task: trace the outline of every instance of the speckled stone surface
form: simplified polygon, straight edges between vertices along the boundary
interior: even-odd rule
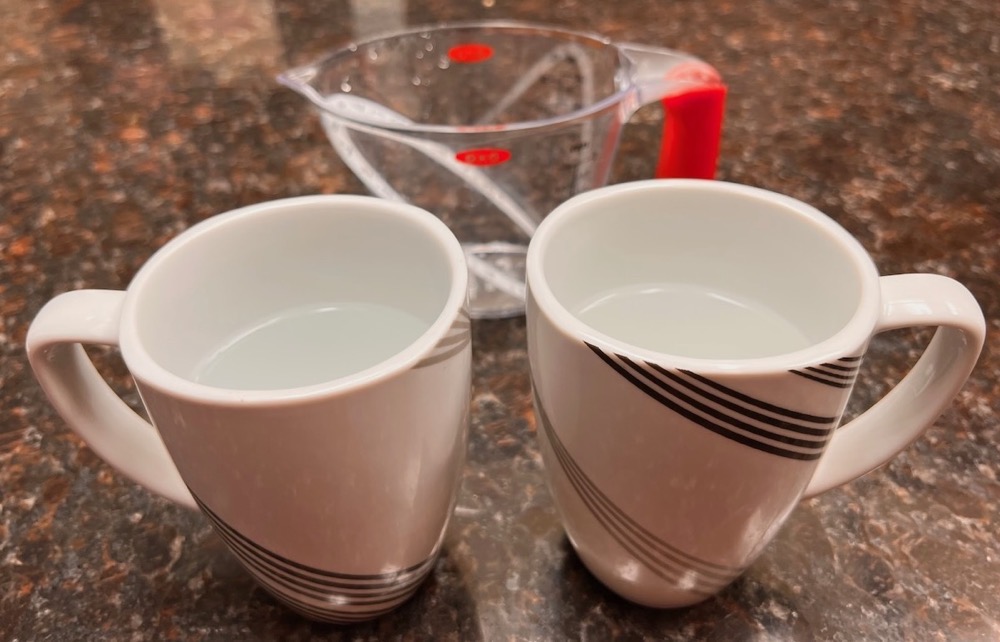
[[[441,1],[135,0],[0,0],[0,548],[0,640],[306,640],[311,639],[560,640],[564,639],[989,640],[1000,638],[1000,419],[1000,5],[994,0],[947,0],[620,2],[515,0]],[[67,429],[31,377],[22,348],[29,320],[50,296],[76,287],[122,288],[154,249],[196,221],[243,204],[291,195],[365,191],[331,150],[306,102],[272,81],[275,73],[360,34],[406,24],[474,17],[526,18],[601,31],[609,36],[690,50],[718,66],[731,89],[719,177],[784,192],[819,206],[858,237],[884,273],[933,270],[965,282],[984,306],[990,330],[981,362],[960,395],[930,431],[891,464],[842,488],[802,504],[773,543],[741,579],[704,604],[678,611],[654,611],[627,604],[595,582],[568,547],[544,484],[527,384],[524,319],[476,322],[473,415],[468,460],[458,505],[438,568],[412,601],[377,622],[346,629],[309,623],[278,605],[251,581],[201,516],[163,502],[108,468]],[[927,332],[894,332],[876,338],[848,413],[855,414],[877,399],[914,361]],[[657,109],[643,109],[625,131],[614,181],[644,178],[653,171]],[[93,349],[94,359],[133,407],[139,402],[114,351]]]

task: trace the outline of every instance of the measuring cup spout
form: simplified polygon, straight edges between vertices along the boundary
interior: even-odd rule
[[[726,93],[726,89],[717,70],[703,61],[689,55],[665,49],[629,43],[618,45],[623,54],[632,64],[632,81],[638,92],[640,106],[660,99],[663,107],[664,121],[659,158],[655,174],[657,178],[714,178],[719,151]]]
[[[318,91],[314,83],[318,76],[323,60],[315,63],[287,70],[276,76],[279,83],[296,92],[324,111],[329,111],[328,97]]]

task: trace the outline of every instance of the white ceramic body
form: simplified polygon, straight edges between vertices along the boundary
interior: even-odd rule
[[[467,273],[460,244],[441,221],[416,207],[359,196],[315,196],[264,203],[207,219],[167,244],[147,262],[125,292],[77,291],[58,296],[39,313],[27,337],[29,357],[40,383],[65,420],[108,462],[151,489],[184,505],[201,508],[248,571],[278,599],[313,619],[348,623],[384,614],[411,596],[433,567],[454,503],[465,450],[470,390],[470,327],[466,306]],[[396,354],[361,371],[313,385],[275,390],[222,389],[197,383],[192,373],[211,347],[237,329],[276,310],[331,299],[389,303],[422,318],[427,329]],[[156,431],[123,404],[95,372],[80,343],[118,344]],[[260,362],[253,367],[290,367]]]
[[[985,324],[979,306],[963,286],[942,276],[920,275],[881,277],[860,244],[836,223],[808,205],[764,190],[719,182],[668,180],[624,184],[593,191],[568,201],[544,220],[529,248],[527,317],[530,365],[546,476],[570,541],[588,568],[611,589],[634,602],[657,607],[681,607],[710,597],[738,576],[770,541],[800,499],[844,483],[889,460],[930,425],[968,377],[984,340]],[[741,358],[682,356],[658,352],[595,329],[577,318],[579,303],[610,287],[665,281],[703,285],[765,301],[809,336],[808,346],[785,353]],[[886,329],[918,325],[940,326],[920,362],[885,398],[850,424],[837,429],[871,336]],[[711,344],[712,320],[707,318],[697,342]]]

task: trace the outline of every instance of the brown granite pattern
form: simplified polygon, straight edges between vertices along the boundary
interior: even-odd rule
[[[805,1],[602,2],[519,0],[342,2],[109,0],[0,0],[0,422],[0,640],[440,639],[445,640],[653,639],[980,640],[1000,638],[1000,419],[1000,7],[995,0]],[[717,64],[731,88],[720,177],[781,191],[818,205],[856,234],[885,273],[922,270],[944,273],[965,282],[984,306],[991,332],[980,365],[958,399],[923,439],[882,470],[804,504],[749,572],[716,598],[687,610],[656,612],[623,603],[592,579],[568,547],[543,483],[527,380],[524,320],[476,322],[473,427],[463,488],[443,556],[431,579],[408,605],[377,622],[349,629],[311,625],[270,600],[239,567],[201,516],[169,505],[116,474],[95,457],[51,410],[29,373],[22,347],[28,323],[43,302],[58,292],[81,287],[121,288],[153,250],[191,223],[238,205],[294,194],[363,191],[326,142],[306,104],[271,80],[278,70],[377,27],[484,16],[526,18],[598,30],[615,37],[687,49]],[[927,332],[896,332],[877,338],[850,411],[869,405],[913,363]],[[645,177],[652,171],[657,109],[644,109],[626,131],[615,181]],[[110,351],[94,350],[96,360],[131,404],[139,403],[120,363]]]

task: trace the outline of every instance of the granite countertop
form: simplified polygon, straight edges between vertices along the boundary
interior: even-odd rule
[[[601,2],[520,0],[444,1],[133,0],[0,0],[0,386],[0,640],[480,639],[485,640],[614,639],[971,640],[1000,638],[1000,418],[1000,7],[995,0],[808,1]],[[932,271],[964,281],[984,307],[990,333],[979,365],[959,396],[929,432],[884,469],[800,505],[776,540],[741,578],[715,598],[689,609],[656,612],[626,603],[594,581],[569,548],[543,481],[527,376],[524,318],[476,322],[471,437],[458,507],[433,576],[410,603],[376,622],[346,629],[310,623],[287,611],[254,585],[201,515],[168,504],[113,471],[86,448],[49,406],[30,372],[22,349],[29,321],[48,298],[73,288],[123,288],[153,250],[194,222],[241,205],[299,194],[365,192],[328,144],[309,105],[273,80],[277,72],[359,35],[408,24],[476,17],[528,18],[691,51],[718,66],[730,89],[719,177],[787,193],[824,209],[860,239],[883,272]],[[848,413],[854,415],[877,399],[913,362],[929,335],[921,330],[876,337]],[[613,180],[647,178],[655,162],[658,109],[646,108],[626,128]],[[96,347],[91,354],[117,390],[136,408],[139,401],[116,353]]]

